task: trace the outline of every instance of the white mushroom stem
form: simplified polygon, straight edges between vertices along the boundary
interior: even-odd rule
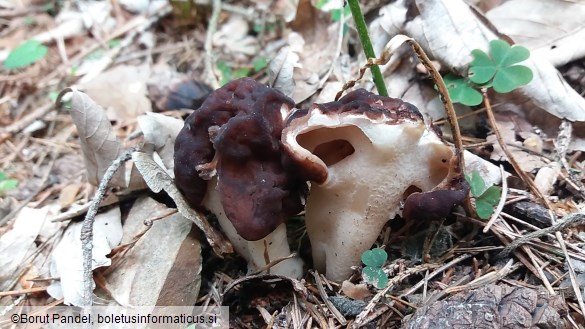
[[[318,108],[313,108],[306,116],[291,124],[285,131],[284,144],[297,160],[326,169],[328,178],[322,183],[312,183],[306,207],[306,225],[312,248],[314,267],[333,281],[342,281],[351,274],[351,266],[359,265],[361,254],[372,247],[385,223],[400,213],[400,206],[407,194],[415,191],[428,191],[440,183],[448,173],[449,160],[453,155],[451,148],[445,145],[435,133],[427,129],[422,120],[405,120],[397,124],[386,118],[370,119],[366,115],[351,113],[321,113]]]
[[[267,249],[268,263],[277,259],[290,256],[291,252],[287,238],[286,226],[284,223],[266,237],[257,241],[248,241],[244,239],[239,235],[230,221],[225,214],[222,206],[220,200],[219,192],[217,190],[217,176],[209,181],[206,195],[202,203],[202,205],[216,216],[223,231],[232,243],[237,253],[247,260],[248,264],[248,273],[256,272],[267,265],[265,253]],[[270,273],[298,279],[303,275],[303,261],[297,256],[284,260],[268,269]]]

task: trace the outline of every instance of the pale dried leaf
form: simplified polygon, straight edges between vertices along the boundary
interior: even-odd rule
[[[174,200],[178,210],[181,214],[196,224],[204,233],[208,241],[218,255],[225,253],[233,253],[233,246],[227,241],[210,225],[205,217],[191,209],[184,199],[171,178],[154,160],[151,155],[141,152],[134,152],[132,158],[136,166],[142,175],[149,188],[156,194],[164,189],[170,197]]]
[[[327,14],[319,11],[315,9],[315,15],[312,21],[312,25],[305,25],[302,33],[305,43],[304,47],[299,52],[299,64],[294,71],[294,78],[296,85],[294,93],[292,97],[295,102],[299,103],[314,95],[329,77],[333,70],[332,66],[341,49],[341,40],[343,29],[343,25],[337,22],[330,24]]]
[[[386,42],[376,42],[376,40],[382,37],[384,33],[371,33],[374,39],[374,44],[380,44],[380,47],[375,49],[381,50],[390,39],[389,38],[395,35],[402,33],[406,22],[406,17],[408,8],[404,0],[399,0],[385,6],[380,9],[379,14],[379,18],[375,19],[371,24],[374,29],[380,27],[385,33],[387,38]]]
[[[540,191],[543,195],[547,196],[551,194],[554,190],[554,186],[561,171],[561,165],[557,162],[552,162],[545,166],[540,169],[535,177],[534,182],[536,186]]]
[[[137,66],[127,65],[121,65],[101,73],[89,81],[84,83],[80,87],[89,97],[106,109],[106,114],[109,119],[123,124],[135,120],[138,116],[151,111],[152,109],[151,101],[147,98],[147,87],[146,83],[150,75],[150,68],[146,65]]]
[[[295,67],[299,67],[299,52],[302,51],[304,44],[304,40],[300,34],[292,32],[288,38],[288,46],[283,47],[269,64],[267,70],[268,70],[269,82],[270,86],[287,96],[291,97],[294,95],[295,85],[295,81],[293,77]]]
[[[487,29],[462,0],[419,0],[415,2],[421,15],[408,23],[406,29],[410,36],[417,40],[429,55],[439,60],[447,67],[462,75],[466,75],[468,65],[472,59],[470,50],[479,49],[486,51],[490,40],[498,39],[496,35]],[[510,93],[513,101],[520,103],[526,108],[536,108],[547,112],[559,118],[565,118],[572,121],[585,121],[585,100],[570,87],[554,67],[535,53],[523,64],[531,68],[534,73],[534,78],[529,84]]]
[[[221,25],[220,29],[212,37],[214,47],[223,48],[223,52],[225,53],[237,55],[237,54],[251,56],[256,55],[259,50],[259,46],[257,38],[248,35],[249,29],[248,22],[243,17],[236,15],[230,15],[230,16],[227,22]]]
[[[323,86],[323,87],[314,102],[317,103],[324,103],[331,102],[335,97],[338,92],[342,89],[343,85],[343,83],[338,81],[327,81]]]
[[[583,19],[585,15],[585,3],[581,2],[548,0],[517,0],[508,1],[486,13],[486,15],[499,31],[509,36],[516,42],[530,49],[533,54],[537,54],[557,66],[563,65],[573,60],[581,58],[585,55],[585,45],[582,41],[585,36],[585,23]]]
[[[38,209],[24,207],[19,213],[14,221],[12,229],[5,233],[0,238],[0,290],[5,291],[10,290],[12,285],[15,281],[18,268],[26,266],[29,257],[35,253],[37,249],[35,242],[43,227],[47,228],[47,225],[56,225],[51,223],[47,220],[51,208],[45,207]]]
[[[79,183],[74,183],[67,185],[61,189],[59,195],[59,204],[61,208],[62,209],[66,209],[70,207],[75,201],[77,197],[77,195],[81,188],[81,184]]]
[[[108,286],[115,299],[123,304],[135,306],[186,305],[194,305],[197,299],[200,285],[200,274],[202,266],[200,243],[191,232],[193,223],[176,212],[175,214],[154,222],[149,231],[120,259],[120,263],[107,278]],[[124,224],[122,243],[130,243],[140,232],[145,229],[144,220],[169,212],[169,208],[147,197],[140,197],[134,204]],[[116,306],[113,301],[111,305]]]
[[[341,289],[345,296],[355,300],[363,300],[367,298],[373,296],[369,290],[367,284],[354,284],[347,280],[342,282]]]
[[[172,171],[174,167],[174,146],[176,137],[184,125],[184,121],[157,113],[148,113],[139,117],[138,118],[138,122],[143,133],[145,142],[154,145],[154,149],[159,155],[166,169]]]
[[[70,223],[63,236],[51,254],[51,277],[59,277],[60,281],[55,281],[47,288],[47,292],[54,298],[63,298],[66,305],[83,306],[83,261],[81,235],[81,229],[83,222]],[[120,243],[122,236],[121,213],[119,207],[114,207],[108,211],[97,215],[95,218],[93,233],[92,270],[100,267],[111,265],[111,259],[107,257],[111,250]]]
[[[119,2],[122,7],[131,12],[141,14],[148,16],[154,14],[158,12],[164,7],[170,3],[166,0],[120,0]]]
[[[465,173],[470,173],[474,171],[477,171],[483,179],[487,186],[495,185],[499,185],[501,183],[502,179],[500,168],[492,163],[468,151],[464,151],[465,169]]]
[[[37,40],[43,43],[61,39],[67,39],[76,36],[86,34],[88,30],[94,26],[98,26],[100,31],[106,32],[114,28],[116,23],[114,18],[110,16],[111,9],[111,3],[98,1],[79,1],[78,4],[79,9],[68,6],[61,10],[56,18],[57,26],[50,30],[34,36],[33,39]]]
[[[71,101],[71,115],[78,130],[82,152],[83,152],[88,182],[97,186],[110,164],[117,158],[121,151],[121,145],[114,133],[110,122],[107,117],[103,108],[94,102],[90,97],[83,93],[73,89]],[[125,186],[124,171],[124,167],[120,167],[109,184],[113,186]]]
[[[530,136],[534,139],[537,135],[520,131],[517,131],[517,121],[522,121],[522,119],[516,116],[501,116],[498,120],[497,125],[503,140],[508,145],[508,149],[512,154],[519,166],[526,172],[531,172],[536,169],[546,166],[546,163],[541,156],[535,154],[514,146],[525,146],[522,142],[516,139],[516,134],[526,136]],[[492,160],[499,161],[509,161],[497,140],[495,133],[487,136],[486,141],[493,144],[493,150],[490,157]],[[542,140],[541,143],[542,148]]]

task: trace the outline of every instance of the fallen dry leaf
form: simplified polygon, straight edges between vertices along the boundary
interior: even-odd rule
[[[529,152],[521,148],[515,147],[513,145],[524,146],[522,141],[517,140],[516,136],[518,132],[516,131],[517,124],[509,117],[501,117],[498,121],[498,127],[503,139],[508,146],[508,148],[519,165],[525,172],[531,172],[536,169],[546,166],[546,163],[541,156]],[[487,136],[486,141],[493,144],[493,150],[490,157],[492,160],[499,161],[509,161],[498,142],[494,133]],[[539,137],[532,133],[531,137]]]
[[[131,12],[146,15],[150,15],[159,11],[165,6],[169,4],[167,0],[120,0],[119,2],[122,7]]]
[[[24,207],[19,213],[14,221],[12,229],[7,232],[0,237],[0,290],[3,291],[11,290],[13,285],[17,279],[18,269],[25,266],[30,262],[29,258],[38,250],[35,241],[43,228],[48,230],[48,226],[55,225],[48,221],[51,207],[47,206],[39,209]]]
[[[534,181],[535,184],[542,194],[546,196],[550,195],[553,190],[558,177],[561,172],[561,167],[560,163],[556,162],[552,162],[547,165],[541,168],[536,175]]]
[[[82,222],[76,222],[70,224],[64,233],[62,238],[53,251],[51,255],[51,277],[57,277],[61,280],[55,281],[47,288],[47,292],[54,298],[64,298],[65,305],[83,306],[83,261],[81,239],[81,232]],[[121,213],[119,207],[114,207],[106,212],[98,214],[95,218],[93,233],[92,270],[104,266],[109,266],[112,260],[106,256],[111,252],[111,249],[120,243],[122,236]]]
[[[294,69],[299,66],[299,52],[302,51],[304,44],[304,40],[300,34],[293,32],[287,37],[288,45],[282,48],[270,62],[267,70],[269,79],[269,83],[271,87],[281,92],[288,97],[293,97],[295,89]]]
[[[417,0],[416,4],[421,15],[407,23],[405,29],[410,36],[417,40],[429,55],[439,60],[447,67],[462,75],[466,75],[468,65],[472,59],[470,50],[477,49],[487,50],[490,40],[498,39],[496,35],[492,32],[477,18],[462,0]],[[531,68],[534,74],[534,78],[529,84],[510,93],[511,101],[522,105],[525,109],[532,108],[545,111],[559,118],[565,118],[571,121],[585,121],[585,100],[569,86],[556,69],[550,63],[535,54],[522,64]]]
[[[75,201],[77,197],[77,195],[83,185],[80,183],[71,183],[73,184],[69,184],[62,188],[59,194],[59,204],[62,210],[64,209],[68,209]]]
[[[71,108],[70,112],[78,131],[81,147],[83,153],[88,182],[97,186],[109,166],[117,157],[121,151],[121,145],[114,133],[110,122],[107,117],[105,112],[101,106],[97,104],[87,95],[72,88]],[[126,186],[123,165],[116,173],[110,183],[113,186]]]
[[[367,298],[372,296],[372,294],[369,290],[367,284],[354,284],[347,280],[342,282],[341,289],[345,296],[355,300],[363,300]]]
[[[174,146],[176,137],[184,125],[184,121],[161,114],[157,113],[148,113],[139,117],[138,118],[138,122],[143,133],[145,142],[154,145],[154,149],[159,155],[166,169],[172,172],[174,165]]]
[[[91,1],[78,1],[78,7],[74,9],[69,6],[60,11],[56,19],[57,26],[50,30],[37,35],[32,38],[43,43],[61,39],[65,39],[84,34],[93,27],[98,27],[99,31],[105,34],[108,31],[114,28],[115,24],[115,20],[110,15],[111,9],[111,3],[107,2]]]
[[[549,61],[555,66],[560,66],[585,56],[585,45],[582,41],[585,36],[585,2],[545,0],[515,0],[507,1],[487,12],[486,15],[499,31],[511,37],[515,42],[528,48],[535,54]]]
[[[141,152],[134,152],[132,158],[136,166],[142,175],[149,188],[154,192],[157,193],[163,190],[175,201],[178,211],[184,216],[196,224],[204,233],[208,241],[217,255],[221,255],[225,253],[233,253],[233,248],[230,242],[224,239],[222,235],[211,226],[205,217],[197,213],[188,205],[175,185],[173,180],[166,172],[166,171],[157,164],[152,157],[152,155]]]
[[[488,161],[466,150],[463,154],[464,154],[465,166],[465,172],[470,173],[474,171],[477,171],[483,179],[487,186],[495,185],[499,185],[502,180],[502,176],[499,167]]]
[[[200,276],[202,264],[200,243],[192,233],[192,222],[179,214],[175,214],[154,222],[149,231],[119,260],[120,262],[107,277],[108,287],[117,301],[125,305],[140,306],[147,306],[194,305],[197,299],[201,281]],[[145,228],[144,220],[169,211],[168,208],[148,197],[140,197],[134,204],[124,224],[122,243],[129,243]],[[110,306],[115,306],[116,302],[111,302]]]
[[[150,68],[146,65],[137,66],[129,65],[120,65],[104,72],[80,86],[89,97],[106,109],[106,115],[112,121],[116,121],[123,124],[133,121],[138,116],[151,111],[151,102],[147,97],[147,88],[146,83],[150,75]]]
[[[213,43],[214,47],[220,48],[222,53],[226,53],[234,55],[240,55],[252,56],[257,54],[259,50],[259,45],[257,39],[248,34],[249,30],[248,22],[245,19],[238,15],[231,15],[229,19],[226,23],[222,24],[220,29],[213,35]]]

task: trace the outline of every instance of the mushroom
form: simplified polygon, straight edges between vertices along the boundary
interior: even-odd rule
[[[459,187],[451,187],[448,183],[455,180],[457,169],[452,167],[458,162],[452,160],[455,156],[453,149],[442,141],[435,129],[425,124],[422,116],[415,106],[398,99],[379,96],[361,89],[349,93],[338,101],[322,104],[315,104],[308,110],[296,110],[289,115],[282,139],[285,151],[290,155],[292,163],[311,183],[305,214],[306,228],[312,247],[314,267],[332,280],[341,281],[350,275],[352,266],[359,265],[361,254],[373,245],[386,222],[401,213],[401,205],[407,197],[415,192],[422,192],[408,202],[413,218],[423,213],[424,205],[416,202],[434,197],[428,193],[442,194],[444,190],[449,190],[449,203],[443,206],[449,210],[467,195],[467,191],[453,192]]]
[[[285,117],[294,105],[293,101],[277,91],[248,78],[243,78],[229,83],[213,92],[198,109],[189,116],[175,143],[175,177],[177,186],[191,207],[210,211],[216,215],[224,232],[232,242],[237,252],[247,259],[249,272],[260,270],[270,261],[291,255],[286,235],[285,219],[302,211],[306,187],[305,181],[292,175],[283,165],[280,139]],[[272,273],[298,278],[302,273],[302,262],[298,256],[285,260],[271,268]],[[267,258],[264,253],[267,248]]]

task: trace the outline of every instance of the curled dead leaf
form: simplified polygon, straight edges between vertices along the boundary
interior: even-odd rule
[[[89,96],[73,88],[67,88],[61,92],[57,101],[58,104],[65,93],[71,93],[71,108],[70,112],[73,120],[77,128],[86,169],[88,182],[95,186],[99,185],[101,179],[109,166],[118,156],[121,152],[121,145],[113,131],[112,126],[103,108],[92,100]],[[110,182],[109,186],[126,186],[123,166],[115,174]]]

